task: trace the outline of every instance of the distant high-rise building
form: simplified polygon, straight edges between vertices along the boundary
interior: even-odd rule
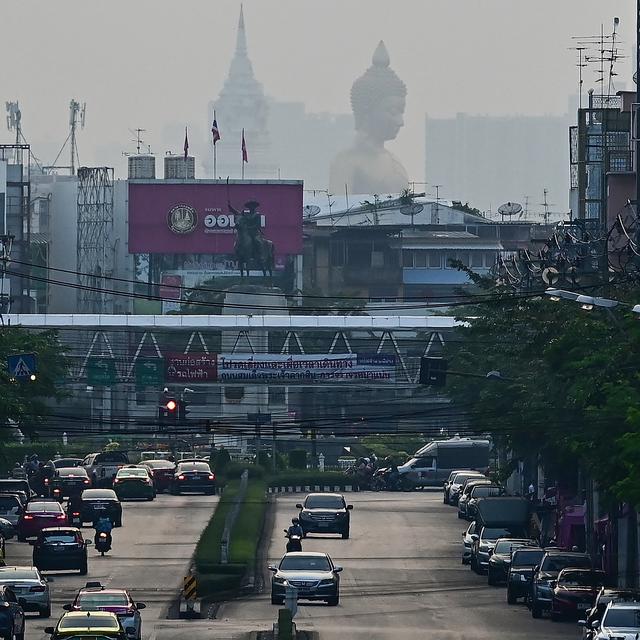
[[[446,197],[467,202],[485,211],[497,209],[504,201],[524,202],[528,195],[529,210],[541,210],[545,188],[554,211],[567,211],[567,187],[569,183],[568,160],[569,147],[567,136],[568,116],[476,116],[460,113],[455,118],[441,119],[426,118],[426,182],[442,185],[440,192]]]
[[[240,178],[242,166],[241,143],[243,129],[247,147],[248,161],[245,165],[245,177],[249,179],[277,179],[277,167],[272,160],[270,138],[268,128],[268,102],[262,85],[255,77],[251,61],[248,56],[244,16],[241,7],[236,43],[236,49],[223,87],[209,114],[209,129],[213,119],[213,109],[215,109],[222,139],[217,143],[217,177]],[[212,172],[211,160],[208,164]]]

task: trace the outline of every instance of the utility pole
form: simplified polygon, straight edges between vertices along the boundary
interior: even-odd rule
[[[640,222],[639,218],[640,206],[640,135],[638,118],[639,114],[638,109],[640,109],[640,0],[637,0],[636,48],[636,70],[635,74],[636,86],[636,106],[634,122],[631,127],[635,129],[635,164],[636,186],[636,245],[640,245]]]

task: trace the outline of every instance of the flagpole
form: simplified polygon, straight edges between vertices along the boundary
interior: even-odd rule
[[[241,157],[241,179],[244,180],[244,166],[245,162],[244,159],[245,149],[244,128],[242,130]]]
[[[213,176],[214,180],[216,179],[217,171],[217,160],[216,145],[214,141],[213,146]]]

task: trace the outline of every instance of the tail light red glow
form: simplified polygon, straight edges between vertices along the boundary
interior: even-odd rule
[[[63,514],[59,515],[58,515],[56,519],[61,520],[65,520],[66,518],[67,517]]]
[[[85,479],[83,482],[83,483],[88,485],[90,483],[89,479]]]
[[[31,515],[28,515],[28,514],[24,516],[24,519],[27,520],[32,520],[35,518]]]
[[[184,480],[187,478],[183,475],[179,475],[178,478],[178,480]]]
[[[208,477],[209,480],[215,480],[215,476],[214,474],[210,474]]]

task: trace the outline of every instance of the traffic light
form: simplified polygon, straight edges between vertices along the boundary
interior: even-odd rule
[[[189,406],[186,400],[182,399],[178,401],[178,418],[179,422],[184,424],[187,422],[187,418],[189,411]]]
[[[176,421],[178,416],[178,402],[174,396],[166,390],[160,395],[158,409],[158,418],[160,423],[162,424]]]
[[[442,357],[422,357],[421,360],[419,378],[419,384],[436,387],[443,387],[446,385],[447,365],[447,361]]]

